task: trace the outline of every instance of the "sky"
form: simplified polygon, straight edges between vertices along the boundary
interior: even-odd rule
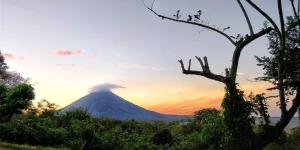
[[[224,68],[229,67],[234,47],[223,37],[213,32],[194,26],[182,24],[160,19],[145,8],[142,0],[0,0],[0,50],[4,54],[11,71],[18,71],[25,77],[29,78],[35,89],[36,96],[35,101],[46,99],[63,107],[87,94],[92,86],[103,84],[113,84],[123,87],[112,91],[129,101],[146,108],[163,113],[174,114],[190,114],[199,109],[215,107],[219,109],[224,92],[224,85],[200,76],[188,76],[182,74],[178,59],[187,60],[196,56],[207,56],[212,72],[219,74],[224,74]],[[247,34],[248,30],[245,20],[235,0],[156,0],[154,8],[157,12],[169,16],[173,16],[179,8],[183,16],[196,13],[200,8],[203,13],[202,17],[208,24],[224,27],[231,26],[230,30],[226,31],[229,35]],[[266,83],[250,81],[255,77],[262,75],[262,69],[258,67],[253,55],[263,56],[268,54],[268,41],[264,36],[245,48],[241,56],[238,73],[239,86],[247,92],[262,92],[269,85]],[[246,4],[245,6],[252,20],[255,31],[259,31],[263,26],[264,19]],[[278,21],[275,1],[261,1],[256,0],[257,4]],[[270,111],[273,116],[279,116],[279,111],[272,101]],[[284,1],[284,14],[291,14],[288,1]],[[192,69],[200,69],[199,65],[194,58],[192,64]],[[146,4],[151,4],[152,0],[146,0]]]

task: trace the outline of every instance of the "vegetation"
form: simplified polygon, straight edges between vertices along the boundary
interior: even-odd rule
[[[230,26],[223,28],[213,25],[211,25],[202,19],[202,10],[197,11],[195,14],[189,14],[184,17],[179,10],[171,17],[162,15],[153,9],[155,1],[149,6],[145,5],[153,14],[162,19],[196,26],[210,30],[224,37],[233,45],[234,49],[231,62],[231,66],[225,69],[225,75],[220,75],[212,72],[209,66],[207,57],[200,58],[196,56],[197,62],[198,60],[203,71],[191,70],[191,59],[189,59],[188,67],[185,66],[183,60],[179,60],[183,74],[190,75],[195,75],[202,76],[215,81],[225,84],[225,95],[222,104],[223,109],[224,123],[227,127],[230,134],[229,142],[232,149],[262,149],[280,137],[284,133],[284,129],[299,109],[300,105],[300,78],[299,73],[300,67],[299,63],[300,57],[300,11],[296,9],[294,0],[290,0],[291,11],[293,16],[285,16],[282,5],[282,0],[276,1],[279,18],[272,18],[261,8],[251,0],[236,0],[237,4],[241,8],[241,13],[244,17],[248,27],[249,33],[233,35],[229,35],[226,31],[230,29]],[[271,97],[278,100],[278,105],[281,112],[280,120],[274,125],[270,125],[266,102],[266,98],[264,93],[256,93],[256,95],[251,95],[249,99],[245,96],[243,90],[238,88],[237,73],[241,54],[245,47],[257,40],[265,35],[268,35],[269,42],[270,57],[256,57],[258,61],[258,65],[263,67],[264,76],[256,79],[259,81],[265,81],[270,82],[273,86],[268,89],[275,90],[279,93]],[[263,28],[256,32],[248,13],[243,5],[247,4],[267,20],[264,24]],[[252,115],[254,113],[261,116],[265,122],[261,132],[257,133],[254,130],[255,121]],[[273,20],[279,20],[279,25]],[[287,107],[289,102],[292,107]]]
[[[7,142],[21,144],[26,144],[40,146],[51,146],[51,147],[76,149],[100,150],[113,149],[111,150],[124,149],[136,150],[143,149],[159,149],[180,150],[185,149],[190,150],[213,149],[232,149],[230,141],[231,135],[227,127],[224,122],[224,117],[221,112],[215,109],[206,109],[196,112],[193,118],[187,120],[172,122],[147,122],[131,120],[120,121],[106,118],[97,118],[91,117],[84,109],[76,109],[66,113],[61,113],[58,111],[52,115],[46,115],[27,112],[24,114],[17,114],[12,117],[10,121],[0,124],[0,139]],[[300,139],[299,134],[300,128],[295,128],[267,147],[267,149],[280,149],[283,147],[292,150],[300,149]]]
[[[299,109],[300,103],[300,61],[300,30],[299,12],[295,10],[294,1],[290,0],[294,15],[284,19],[281,0],[277,0],[280,25],[278,25],[260,8],[250,0],[244,0],[267,20],[263,29],[255,33],[250,20],[241,0],[237,0],[248,25],[249,29],[249,34],[233,36],[226,34],[227,27],[222,30],[205,24],[201,20],[202,10],[198,11],[196,15],[188,15],[187,19],[182,19],[179,9],[173,18],[161,15],[153,10],[153,6],[147,8],[160,18],[207,28],[220,34],[229,40],[235,47],[231,67],[225,69],[225,76],[212,73],[209,67],[207,58],[196,57],[202,67],[202,71],[191,70],[191,59],[187,69],[181,59],[179,61],[183,73],[202,76],[223,83],[225,87],[225,95],[222,104],[223,110],[205,109],[197,111],[191,119],[171,122],[147,122],[132,120],[121,121],[105,118],[93,118],[85,109],[77,109],[67,112],[57,110],[58,106],[45,100],[40,101],[36,106],[31,103],[34,98],[34,89],[27,81],[17,73],[7,72],[8,66],[4,63],[4,58],[0,53],[0,140],[17,144],[0,143],[0,146],[15,149],[53,149],[40,146],[49,146],[59,148],[95,150],[117,150],[121,149],[130,150],[151,149],[164,150],[196,150],[207,149],[211,150],[220,149],[284,149],[295,150],[300,149],[300,127],[288,131],[284,130],[288,123]],[[268,90],[277,90],[279,94],[271,97],[278,98],[279,109],[281,110],[281,118],[275,125],[271,124],[267,103],[268,97],[264,93],[252,94],[246,97],[242,89],[238,89],[238,82],[236,81],[239,58],[243,48],[266,34],[269,40],[270,57],[256,57],[259,66],[263,66],[264,76],[256,80],[270,82],[273,86]],[[254,113],[264,120],[259,124],[255,124]],[[38,146],[34,147],[19,144],[25,144]],[[291,107],[286,107],[290,101]]]

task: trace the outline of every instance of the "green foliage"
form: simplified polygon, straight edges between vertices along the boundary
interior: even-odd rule
[[[27,113],[13,116],[10,121],[0,124],[0,139],[13,143],[37,145],[46,146],[65,147],[76,150],[78,149],[95,150],[117,150],[121,149],[130,150],[138,150],[142,149],[149,150],[155,149],[160,150],[181,150],[216,149],[225,147],[227,138],[229,137],[228,132],[220,112],[214,109],[210,109],[199,111],[195,117],[189,121],[179,122],[146,122],[131,120],[119,121],[106,118],[96,118],[92,117],[83,109],[76,109],[71,111],[63,113],[57,113],[53,116],[41,115],[34,113]],[[188,124],[194,123],[201,116],[206,119],[201,124],[197,124],[197,129],[189,129],[193,132],[185,133],[183,129],[185,126],[181,123]]]
[[[49,120],[35,116],[21,117],[23,116],[15,116],[17,117],[11,119],[11,121],[4,124],[0,124],[0,139],[10,142],[18,143],[23,144],[21,143],[36,145],[53,146],[57,145],[61,145],[66,139],[66,137],[68,134],[67,130],[63,128],[50,127],[47,123]]]
[[[252,136],[254,136],[252,132],[252,126],[255,122],[255,121],[254,117],[250,115],[253,111],[253,106],[251,102],[244,99],[244,92],[237,89],[236,95],[231,93],[226,89],[226,91],[222,104],[223,109],[224,107],[224,122],[232,136],[231,137],[230,141],[231,147],[232,145],[234,149],[239,149],[243,147],[250,147],[251,141],[250,142]]]
[[[42,117],[54,117],[57,112],[57,111],[59,107],[59,106],[54,103],[52,103],[44,99],[40,101],[35,105],[31,105],[26,111],[26,113],[29,113],[38,115]]]
[[[205,150],[228,149],[232,148],[232,135],[226,124],[226,120],[220,111],[215,109],[205,109],[196,112],[193,118],[188,120],[172,122],[147,122],[132,120],[121,121],[105,118],[93,118],[85,109],[75,109],[67,112],[54,112],[55,115],[42,115],[38,113],[27,113],[15,115],[8,122],[0,123],[0,139],[9,142],[14,143],[35,145],[44,146],[65,147],[75,150],[124,150],[177,150]],[[294,150],[286,143],[291,142],[296,146],[299,139],[299,135],[298,130],[293,130],[293,134],[289,134],[272,144],[270,147],[275,149],[285,147]],[[39,110],[48,110],[49,101]]]
[[[0,103],[0,122],[9,120],[12,115],[14,114],[18,114],[22,113],[23,110],[27,108],[31,105],[31,100],[35,99],[34,98],[34,94],[33,90],[34,90],[32,86],[27,84],[20,84],[12,88],[8,88],[3,85],[0,85],[0,98],[1,96]]]
[[[237,130],[239,130],[244,127],[249,127],[249,125],[253,124],[255,120],[253,119],[255,118],[251,117],[251,113],[253,112],[252,103],[244,100],[244,92],[242,91],[238,91],[238,95],[230,95],[228,91],[226,89],[226,95],[225,93],[224,99],[222,103],[222,107],[224,108],[224,120],[226,125],[228,126],[229,130],[235,130],[232,132],[240,132]],[[235,116],[234,118],[231,116]]]
[[[251,99],[253,107],[254,112],[256,115],[260,115],[260,117],[264,119],[264,121],[265,125],[269,125],[271,123],[269,118],[270,118],[268,111],[268,107],[266,99],[264,95],[265,94],[259,94],[255,95],[255,96],[251,93],[249,97]]]
[[[268,145],[265,149],[266,150],[299,150],[300,148],[300,127],[298,127],[293,129],[292,129],[285,133],[278,139],[272,143]]]
[[[87,120],[91,119],[91,118],[90,114],[84,109],[80,108],[78,109],[74,109],[65,113],[63,113],[59,119],[60,119],[59,121],[61,125],[62,126],[70,126],[72,121],[75,120]]]
[[[208,121],[208,119],[216,117],[219,117],[221,113],[220,111],[214,108],[210,108],[208,109],[203,109],[196,112],[195,111],[194,117],[196,122],[200,124],[202,124]]]
[[[300,73],[300,36],[299,32],[300,32],[299,23],[296,19],[292,17],[288,17],[287,22],[285,27],[286,29],[286,37],[285,54],[283,57],[283,67],[284,65],[283,71],[284,87],[286,91],[286,95],[293,95],[296,88],[300,83],[300,76],[299,71]],[[256,79],[269,82],[276,86],[278,82],[278,71],[279,49],[279,38],[276,32],[273,31],[268,34],[269,44],[269,52],[271,55],[267,57],[261,57],[255,56],[258,62],[258,66],[262,66],[264,71],[264,76]],[[270,88],[270,90],[274,90],[278,88],[275,87],[274,88]]]
[[[157,145],[161,145],[172,144],[173,139],[171,134],[169,130],[168,129],[164,129],[160,131],[158,131],[158,132],[154,134],[153,139],[153,143]]]
[[[228,147],[228,143],[230,138],[230,134],[227,127],[224,123],[224,121],[223,117],[219,116],[214,116],[216,117],[210,117],[205,124],[202,125],[201,136],[200,134],[201,141],[206,149],[213,149],[211,150],[218,149],[225,149]]]

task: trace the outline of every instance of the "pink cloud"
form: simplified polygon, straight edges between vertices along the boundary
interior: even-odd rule
[[[24,57],[22,56],[14,55],[16,54],[5,52],[7,53],[2,53],[2,55],[3,55],[5,59],[18,60],[24,60]]]
[[[55,55],[60,56],[70,56],[75,55],[79,55],[83,52],[80,50],[73,50],[75,51],[67,50],[58,50],[54,52]]]
[[[7,59],[15,59],[15,56],[11,53],[3,53],[3,56]]]

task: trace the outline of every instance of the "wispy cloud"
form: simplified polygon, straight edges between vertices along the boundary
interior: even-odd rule
[[[80,55],[82,52],[82,50],[72,50],[74,51],[70,50],[58,50],[54,52],[54,55],[59,56],[65,56]]]
[[[102,83],[104,84],[99,84],[94,86],[89,89],[89,93],[97,92],[102,91],[110,91],[114,89],[125,88],[124,86],[123,88],[123,86],[111,83]]]
[[[15,56],[13,54],[9,53],[3,53],[3,56],[7,59],[15,59]]]
[[[12,53],[5,52],[1,54],[5,57],[4,58],[13,60],[17,59],[22,60],[25,58],[22,56],[18,56]]]

